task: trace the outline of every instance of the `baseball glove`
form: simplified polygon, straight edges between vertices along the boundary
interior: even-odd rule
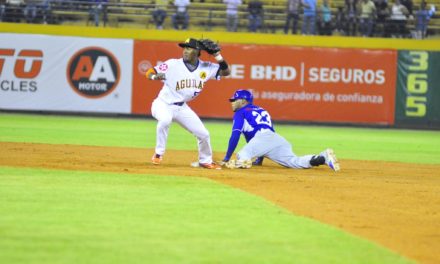
[[[220,52],[221,49],[219,45],[211,40],[209,39],[201,39],[200,38],[199,43],[202,49],[206,51],[208,53],[212,55],[213,54]]]

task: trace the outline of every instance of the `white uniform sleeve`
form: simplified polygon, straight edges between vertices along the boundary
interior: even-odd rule
[[[177,60],[175,59],[170,59],[154,67],[155,70],[159,73],[165,73],[175,64]]]

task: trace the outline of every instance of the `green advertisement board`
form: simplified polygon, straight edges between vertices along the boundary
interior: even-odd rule
[[[431,127],[440,127],[440,52],[416,51],[399,51],[398,56],[397,91],[396,99],[395,126],[418,127],[422,128]]]

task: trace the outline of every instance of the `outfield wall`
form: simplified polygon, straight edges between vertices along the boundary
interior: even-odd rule
[[[440,40],[402,40],[328,37],[276,36],[261,34],[130,30],[0,23],[0,109],[14,110],[150,115],[150,104],[161,88],[161,83],[149,81],[144,77],[146,69],[167,59],[181,57],[181,50],[175,43],[190,37],[204,36],[220,41],[223,50],[222,54],[230,63],[232,75],[220,81],[210,81],[201,95],[190,104],[201,117],[212,118],[231,118],[230,106],[227,100],[236,89],[252,89],[258,103],[270,111],[274,119],[284,121],[418,127],[440,127],[440,75]],[[212,60],[207,54],[202,54],[202,60]]]

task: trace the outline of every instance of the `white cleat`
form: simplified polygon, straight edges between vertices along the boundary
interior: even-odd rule
[[[325,162],[330,168],[336,172],[340,170],[340,165],[334,153],[333,149],[329,148],[327,149],[320,154],[325,157]]]
[[[242,168],[243,169],[248,169],[252,167],[252,160],[231,160],[226,163],[223,165],[230,169]]]

